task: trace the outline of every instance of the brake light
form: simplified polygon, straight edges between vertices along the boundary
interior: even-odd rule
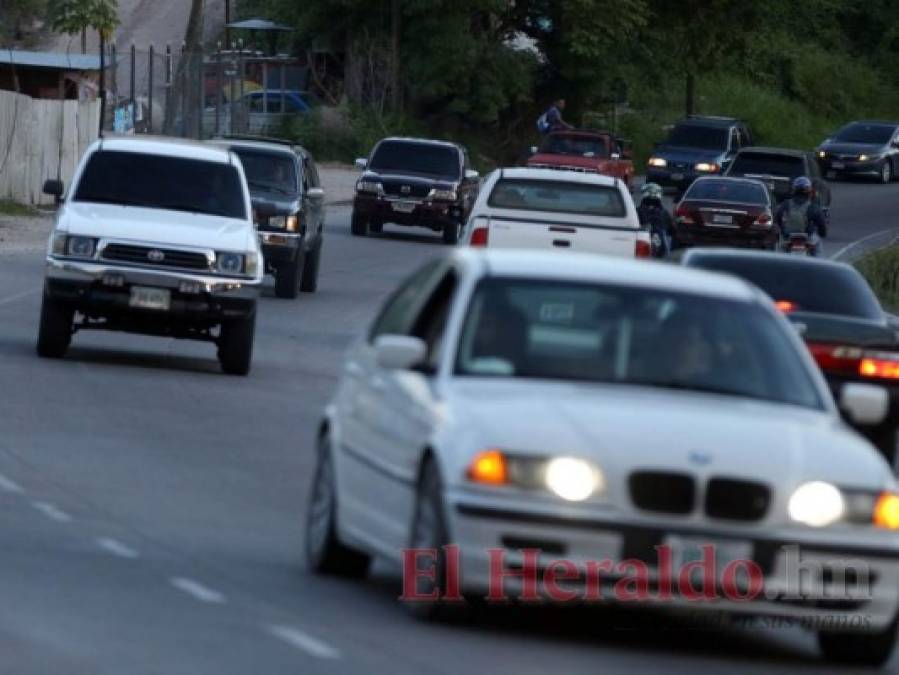
[[[691,212],[687,207],[681,204],[677,208],[675,211],[675,216],[676,220],[680,223],[688,224],[692,224],[695,222]]]
[[[753,223],[753,227],[756,227],[766,229],[770,229],[773,223],[771,213],[766,211],[759,215]]]
[[[485,247],[488,245],[489,233],[488,227],[477,227],[472,233],[470,244],[473,247]]]
[[[871,352],[864,355],[859,364],[859,374],[866,377],[889,379],[899,379],[899,354],[879,352]]]
[[[775,304],[778,310],[786,314],[797,310],[798,306],[794,303],[790,301],[776,301]]]
[[[878,351],[866,351],[858,347],[808,343],[808,347],[819,366],[825,372],[855,373],[865,378],[894,379],[899,379],[899,353]]]
[[[652,253],[651,248],[651,242],[638,238],[635,245],[635,258],[650,258]]]

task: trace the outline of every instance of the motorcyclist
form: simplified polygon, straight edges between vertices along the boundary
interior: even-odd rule
[[[827,224],[823,211],[812,198],[812,182],[806,177],[802,176],[795,179],[792,185],[792,197],[782,203],[777,209],[774,216],[774,223],[778,228],[784,241],[789,239],[790,234],[802,232],[808,235],[811,247],[810,256],[820,256],[822,252],[821,239],[827,236]]]
[[[670,253],[672,246],[672,235],[673,225],[671,216],[664,207],[662,202],[663,190],[657,183],[646,183],[641,188],[641,202],[637,209],[638,216],[641,226],[649,229],[652,243],[652,249],[653,257],[664,258]]]

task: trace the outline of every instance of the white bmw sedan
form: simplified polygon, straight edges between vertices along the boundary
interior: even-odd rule
[[[403,599],[416,614],[432,615],[461,598],[633,602],[795,622],[816,632],[824,655],[838,661],[878,664],[888,660],[895,640],[899,602],[899,497],[891,470],[871,446],[845,425],[824,381],[798,336],[761,292],[737,279],[669,266],[574,254],[562,260],[553,253],[461,250],[419,268],[386,303],[365,337],[352,347],[341,382],[319,430],[318,459],[307,518],[306,551],[310,567],[319,572],[362,576],[375,554],[403,562]],[[848,385],[840,403],[857,421],[871,421],[886,414],[886,393],[875,386]]]

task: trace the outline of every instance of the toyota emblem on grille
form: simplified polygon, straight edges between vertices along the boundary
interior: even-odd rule
[[[404,194],[409,194],[411,191],[411,186],[405,185],[401,187],[401,193]]]
[[[147,253],[147,257],[150,262],[159,263],[165,260],[165,255],[163,251],[159,250],[152,250]]]

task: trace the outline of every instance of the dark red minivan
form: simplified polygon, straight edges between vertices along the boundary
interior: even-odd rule
[[[773,206],[771,196],[766,186],[758,180],[726,177],[704,177],[694,181],[675,208],[674,217],[674,231],[675,245],[679,247],[706,246],[724,246],[776,250],[779,234],[773,223]]]

